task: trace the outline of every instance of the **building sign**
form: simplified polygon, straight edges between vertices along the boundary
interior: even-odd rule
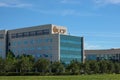
[[[58,28],[55,26],[53,28],[53,32],[56,33],[62,33],[62,34],[66,33],[66,29]]]

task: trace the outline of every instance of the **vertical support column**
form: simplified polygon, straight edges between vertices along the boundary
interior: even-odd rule
[[[6,29],[5,34],[5,42],[6,50],[5,54],[6,52],[5,57],[7,57],[8,49],[8,41],[9,43],[8,38],[8,31]]]
[[[84,64],[85,60],[85,56],[84,45],[84,37],[82,37],[81,40],[81,47],[82,51],[81,49],[82,58],[81,60]]]
[[[60,61],[60,34],[58,34],[58,61]]]

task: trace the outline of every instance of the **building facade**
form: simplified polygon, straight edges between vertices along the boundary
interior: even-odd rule
[[[84,50],[83,41],[83,37],[80,37],[68,35],[67,29],[66,27],[58,26],[50,24],[46,25],[36,26],[25,28],[17,29],[5,31],[5,30],[0,31],[0,43],[1,41],[0,49],[1,57],[5,58],[8,51],[12,51],[13,52],[15,56],[22,55],[20,54],[32,55],[36,59],[40,58],[44,58],[48,59],[53,62],[56,61],[61,61],[66,63],[70,63],[71,60],[77,60],[81,62],[83,62]]]
[[[96,61],[103,60],[107,60],[120,62],[120,49],[108,49],[104,50],[85,50],[86,61],[87,60],[98,60]]]
[[[1,30],[0,33],[0,56],[3,58],[7,57],[6,56],[7,48],[6,44],[7,46],[7,31],[5,30]]]

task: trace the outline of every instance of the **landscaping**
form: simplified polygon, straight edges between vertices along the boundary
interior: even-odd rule
[[[1,75],[0,80],[120,80],[120,74],[103,74],[105,75],[101,74],[103,75],[86,75],[72,76],[68,75],[70,76],[2,76]]]

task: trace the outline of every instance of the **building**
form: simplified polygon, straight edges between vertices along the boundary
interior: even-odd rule
[[[4,58],[6,57],[7,49],[7,45],[6,47],[7,43],[7,31],[5,30],[1,30],[0,33],[0,55],[3,59]]]
[[[10,30],[1,30],[0,33],[0,53],[1,57],[5,58],[8,51],[12,51],[15,55],[16,56],[23,54],[30,55],[34,56],[36,60],[37,59],[40,58],[44,58],[48,59],[53,62],[56,61],[61,61],[66,63],[70,63],[70,61],[74,59],[79,61],[81,62],[85,61],[83,59],[84,54],[83,37],[72,36],[68,34],[67,29],[66,27],[58,26],[50,24],[46,25],[36,26],[31,27],[18,29]]]
[[[105,60],[118,61],[120,62],[120,49],[107,49],[105,50],[85,50],[86,61],[87,60],[97,60],[97,61],[101,60]]]

